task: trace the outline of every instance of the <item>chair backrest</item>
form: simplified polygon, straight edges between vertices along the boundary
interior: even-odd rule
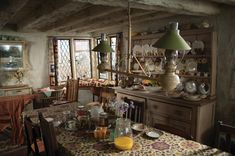
[[[25,132],[27,141],[28,151],[29,152],[34,152],[34,151],[31,147],[32,143],[33,145],[34,143],[35,153],[39,155],[39,150],[36,139],[36,134],[35,127],[30,118],[26,116],[25,118],[24,116],[24,120]]]
[[[15,148],[8,151],[5,151],[1,152],[0,156],[1,155],[2,156],[28,156],[27,147],[28,146],[21,146],[16,148]]]
[[[232,138],[233,138],[235,142],[235,126],[230,125],[226,124],[225,125],[222,121],[218,121],[217,125],[216,138],[215,143],[216,147],[225,151],[229,152],[233,154],[235,154],[235,144],[232,144]]]
[[[40,123],[42,134],[43,139],[47,155],[48,156],[58,156],[59,154],[58,148],[58,144],[56,140],[56,137],[54,129],[53,124],[52,122],[48,122],[43,116],[41,112],[39,112],[39,117]]]
[[[158,123],[155,123],[154,127],[161,130],[174,134],[182,137],[188,139],[192,139],[190,136],[190,135],[183,131],[178,129],[171,126],[166,125]]]
[[[128,110],[125,115],[130,119],[135,122],[142,123],[144,122],[144,118],[145,106],[145,101],[140,101],[132,99],[130,99],[126,97],[124,97],[124,101],[128,103],[129,105],[131,104],[135,107],[133,108],[129,107]]]
[[[79,78],[75,79],[69,79],[69,76],[67,81],[66,88],[66,100],[69,101],[73,102],[74,101],[78,101],[79,85],[79,80],[80,80]]]

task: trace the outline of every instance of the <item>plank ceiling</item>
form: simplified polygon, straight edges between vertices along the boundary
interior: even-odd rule
[[[49,32],[80,33],[95,33],[113,27],[120,27],[127,24],[128,20],[127,12],[128,0],[0,0],[0,30],[11,29],[20,32]],[[129,0],[131,9],[132,23],[139,24],[151,20],[161,19],[177,15],[205,16],[220,14],[220,7],[224,5],[235,5],[235,0]]]

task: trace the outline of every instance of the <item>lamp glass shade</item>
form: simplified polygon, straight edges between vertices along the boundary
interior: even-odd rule
[[[190,50],[191,48],[181,36],[180,37],[179,30],[177,29],[173,29],[171,30],[170,30],[164,35],[154,44],[153,43],[153,47],[162,48],[162,49],[177,50]]]
[[[96,51],[102,53],[106,53],[115,51],[110,47],[110,46],[106,40],[101,40],[99,44],[94,48],[93,47],[92,51]]]

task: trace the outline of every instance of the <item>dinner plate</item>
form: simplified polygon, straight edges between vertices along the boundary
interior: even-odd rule
[[[135,45],[133,48],[133,54],[136,55],[143,55],[143,47],[140,45]]]
[[[194,59],[188,59],[188,61],[187,59],[185,63],[186,65],[186,72],[196,72],[197,70],[197,61]]]
[[[207,95],[208,94],[210,89],[209,84],[205,83],[201,83],[198,87],[198,89],[199,93],[203,95]]]
[[[198,54],[196,53],[200,51],[201,52],[205,51],[204,50],[204,45],[203,41],[197,40],[195,40],[192,44],[192,48],[191,53],[194,54]]]
[[[187,81],[185,84],[184,89],[185,87],[185,91],[192,94],[196,92],[197,91],[197,87],[195,82],[193,81]]]

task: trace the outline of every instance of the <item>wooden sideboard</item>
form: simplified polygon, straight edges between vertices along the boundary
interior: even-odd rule
[[[118,99],[126,98],[136,100],[134,101],[139,101],[145,104],[144,122],[153,126],[157,123],[173,127],[181,130],[191,137],[191,139],[205,144],[211,144],[213,140],[214,128],[215,99],[204,99],[200,101],[189,101],[182,99],[178,98],[174,98],[167,96],[162,92],[157,93],[153,93],[146,91],[141,91],[129,89],[115,88],[115,90]]]
[[[32,88],[27,86],[20,86],[18,87],[8,87],[0,88],[0,96],[10,96],[23,95],[32,94]]]

